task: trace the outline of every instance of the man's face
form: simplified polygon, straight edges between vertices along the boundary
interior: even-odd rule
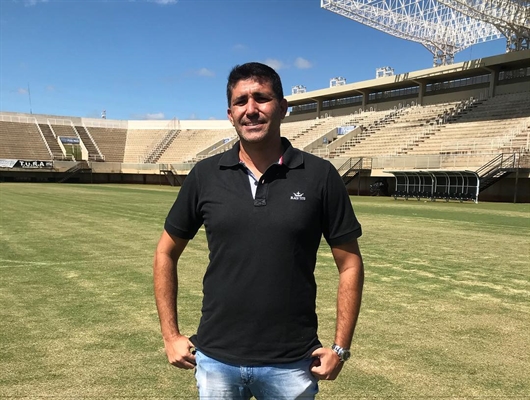
[[[287,102],[285,99],[279,100],[275,97],[270,81],[259,79],[240,80],[233,89],[230,105],[227,111],[228,117],[230,121],[235,128],[241,140],[250,143],[258,143],[274,136],[280,136],[280,124],[286,113],[287,109]]]

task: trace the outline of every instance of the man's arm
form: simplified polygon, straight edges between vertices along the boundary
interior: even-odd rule
[[[189,241],[170,235],[164,230],[156,248],[153,265],[153,270],[154,292],[166,354],[170,363],[177,367],[187,369],[191,369],[195,367],[195,357],[190,351],[193,345],[186,336],[181,335],[178,326],[177,304],[176,306],[178,288],[177,265],[178,261],[188,242]]]
[[[336,322],[335,343],[339,346],[349,350],[360,310],[364,277],[364,269],[361,255],[357,240],[348,243],[330,248],[339,272],[339,283],[337,297],[337,311]],[[312,372],[317,378],[321,379],[332,380],[336,378],[342,369],[343,363],[341,363],[337,354],[329,348],[319,348],[312,355],[318,357],[320,362],[316,365],[312,367]]]

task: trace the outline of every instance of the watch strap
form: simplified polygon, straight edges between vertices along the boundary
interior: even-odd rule
[[[345,349],[338,345],[334,343],[331,347],[331,348],[338,356],[341,362],[347,361],[350,357],[350,351],[349,349]]]

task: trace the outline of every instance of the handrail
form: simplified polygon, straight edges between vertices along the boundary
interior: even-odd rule
[[[481,174],[485,171],[490,172],[495,168],[491,168],[492,165],[497,165],[499,160],[502,160],[503,156],[503,154],[500,154],[481,167],[475,171],[479,176],[486,175],[486,172],[485,174]]]
[[[45,145],[52,160],[54,159],[53,153],[49,146],[45,137],[36,119],[34,119],[34,121],[36,125],[42,139]]]
[[[351,156],[350,158],[338,168],[337,169],[340,175],[341,174],[342,175],[343,170],[344,172],[345,173],[350,170],[352,166],[352,162],[353,158]]]
[[[507,168],[514,168],[516,159],[515,153],[509,154],[502,153],[487,163],[477,170],[475,172],[482,178],[487,176],[490,174],[495,172],[500,169]]]
[[[99,147],[93,138],[88,129],[84,124],[83,124],[79,126],[82,127],[85,131],[89,139],[90,139],[98,153],[99,157],[103,160],[105,160],[105,156],[102,153]],[[77,132],[77,129],[74,125],[74,128]]]
[[[180,133],[180,129],[170,129],[168,133],[156,144],[148,155],[144,158],[144,163],[150,163],[156,161],[157,157],[159,158],[162,153],[162,149],[167,145]]]
[[[355,158],[351,157],[337,169],[337,170],[341,176],[345,175],[346,174],[350,171],[356,169],[362,169],[363,163],[363,157],[359,158]],[[352,161],[356,159],[355,163]]]

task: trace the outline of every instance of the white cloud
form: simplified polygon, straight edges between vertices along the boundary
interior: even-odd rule
[[[243,44],[237,44],[233,46],[233,50],[236,51],[245,51],[247,48],[247,46]]]
[[[93,110],[84,115],[87,118],[101,118],[101,112],[99,111]]]
[[[162,111],[157,113],[135,114],[131,115],[131,119],[136,120],[162,120],[166,119],[165,115]]]
[[[190,120],[197,120],[198,118],[196,114],[195,113],[191,113],[188,118]]]
[[[24,5],[27,7],[35,6],[36,5],[40,3],[46,3],[49,1],[47,0],[23,0]]]
[[[165,115],[162,111],[157,113],[135,114],[131,115],[131,119],[136,120],[162,120],[166,119]]]
[[[161,112],[157,112],[159,113],[147,113],[145,117],[145,119],[150,120],[161,120],[165,119],[165,114]]]
[[[178,3],[178,0],[149,0],[152,2],[157,3],[155,4],[165,5],[169,5]]]
[[[301,57],[297,57],[295,61],[295,64],[296,68],[301,69],[307,69],[312,68],[312,63],[309,61]]]
[[[25,88],[18,88],[17,91],[18,94],[24,95],[28,94],[28,90]]]
[[[284,63],[282,61],[275,59],[266,59],[263,63],[267,65],[277,71],[286,67]]]
[[[53,85],[47,85],[46,88],[47,91],[50,92],[55,92],[56,89],[55,88]]]
[[[202,68],[197,71],[196,72],[197,75],[207,77],[211,77],[215,76],[215,73],[212,71],[206,68]]]

